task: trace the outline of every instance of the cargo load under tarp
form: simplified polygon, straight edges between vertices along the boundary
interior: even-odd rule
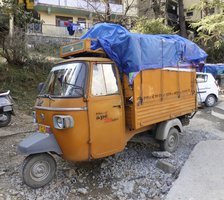
[[[214,64],[207,64],[209,63],[205,64],[202,71],[206,73],[210,73],[216,78],[217,75],[221,75],[224,74],[224,63]]]
[[[91,49],[95,50],[101,47],[107,54],[117,65],[121,71],[128,75],[130,80],[130,74],[137,73],[143,70],[148,69],[156,69],[165,67],[178,66],[178,63],[183,62],[197,63],[206,59],[207,55],[205,52],[194,43],[184,38],[177,35],[152,35],[138,34],[132,33],[127,30],[123,27],[117,24],[99,23],[92,27],[87,33],[83,35],[80,39],[92,38],[97,40],[91,42]]]

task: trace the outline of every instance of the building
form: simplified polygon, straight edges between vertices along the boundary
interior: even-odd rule
[[[34,6],[34,0],[18,0],[19,5],[20,4],[24,4],[25,8],[28,10],[33,10]]]
[[[154,19],[158,18],[162,18],[166,19],[166,23],[171,26],[176,26],[178,23],[178,4],[177,0],[138,0],[138,16],[143,17],[141,16],[146,17]]]
[[[217,13],[223,12],[223,10],[217,7],[215,8],[211,8],[206,10],[207,13],[205,13],[202,11],[194,9],[191,9],[193,5],[199,4],[200,0],[184,0],[185,13],[185,17],[186,21],[191,22],[196,21],[201,19],[206,15],[211,15]],[[211,1],[213,0],[208,0],[208,2]]]
[[[78,29],[72,37],[77,37],[94,25],[95,23],[99,21],[98,17],[101,15],[105,15],[106,11],[107,4],[103,1],[97,0],[36,0],[32,1],[26,0],[25,1],[28,7],[34,11],[35,15],[43,22],[42,25],[33,24],[28,27],[28,33],[40,33],[47,36],[52,36],[50,35],[65,37],[69,36],[66,26],[67,22],[71,22],[78,25]],[[125,6],[127,6],[126,1],[122,0],[109,0],[109,6],[112,20],[122,16],[125,10]],[[133,6],[127,14],[130,16],[137,16],[137,10]],[[23,2],[22,0],[19,1]]]

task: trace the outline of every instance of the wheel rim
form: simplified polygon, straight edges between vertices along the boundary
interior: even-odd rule
[[[215,103],[215,99],[211,96],[209,98],[208,96],[207,103],[210,107],[211,106]]]
[[[175,135],[171,135],[168,139],[168,143],[167,143],[169,148],[172,149],[174,149],[176,147],[177,143],[177,137]]]
[[[50,173],[50,164],[46,161],[37,161],[39,162],[35,162],[30,171],[30,175],[32,179],[38,182],[42,181],[46,179]]]
[[[8,118],[8,116],[4,114],[1,114],[0,117],[0,121],[6,121]]]

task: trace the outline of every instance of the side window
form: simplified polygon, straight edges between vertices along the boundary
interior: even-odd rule
[[[197,74],[197,82],[200,83],[207,82],[208,78],[208,76],[206,75],[201,74]]]
[[[110,95],[119,93],[118,87],[115,70],[112,64],[97,64],[93,66],[93,70],[92,89],[92,95],[97,96]]]

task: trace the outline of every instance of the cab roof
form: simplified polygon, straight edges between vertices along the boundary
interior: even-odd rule
[[[58,63],[58,64],[63,63],[71,62],[75,61],[79,61],[94,62],[98,62],[96,61],[101,62],[113,62],[112,60],[108,58],[98,57],[79,57],[75,58],[67,59]]]

